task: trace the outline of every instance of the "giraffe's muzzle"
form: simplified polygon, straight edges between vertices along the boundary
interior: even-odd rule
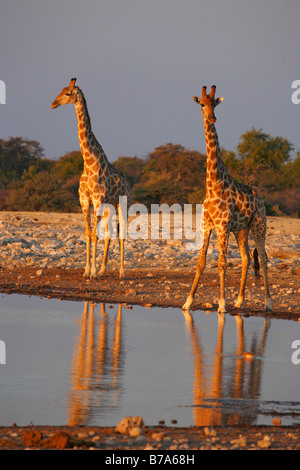
[[[54,100],[51,106],[51,109],[55,109],[56,108],[60,105],[58,101],[57,103],[56,99],[55,102]]]

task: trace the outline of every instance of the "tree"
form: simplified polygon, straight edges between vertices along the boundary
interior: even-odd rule
[[[114,167],[119,171],[128,177],[128,179],[131,185],[132,186],[140,181],[143,171],[145,164],[145,159],[140,158],[136,156],[132,157],[126,156],[121,156],[113,163]]]
[[[84,164],[83,158],[81,152],[77,151],[72,151],[59,158],[59,160],[55,161],[53,165],[52,172],[56,176],[65,180],[72,177],[76,175],[78,176],[82,175]]]
[[[239,144],[237,145],[238,157],[242,164],[240,167],[241,175],[245,183],[260,186],[261,182],[270,188],[272,188],[276,182],[276,174],[281,168],[290,158],[290,154],[293,149],[293,145],[286,139],[281,137],[272,137],[268,134],[264,133],[261,129],[257,130],[253,127],[241,136]]]
[[[12,137],[7,140],[0,139],[0,187],[5,187],[10,183],[21,178],[24,172],[32,165],[37,165],[44,155],[44,151],[41,145],[36,140],[27,140],[21,137]]]
[[[228,151],[221,147],[220,150],[221,157],[226,167],[231,175],[238,181],[243,182],[241,176],[241,174],[243,166],[242,162],[239,159],[234,151]]]
[[[31,167],[21,180],[15,183],[6,202],[6,209],[11,210],[40,211],[49,211],[47,210],[70,212],[77,212],[79,208],[78,194],[74,194],[74,190],[67,185],[70,179],[65,181],[48,172],[44,171],[36,173],[34,167]]]
[[[298,151],[296,155],[296,158],[292,160],[287,162],[282,168],[282,170],[279,175],[279,179],[280,187],[283,188],[300,188],[300,152]]]
[[[196,151],[189,150],[178,144],[167,143],[156,148],[147,156],[140,181],[134,188],[134,198],[140,202],[155,203],[167,203],[171,204],[176,203],[182,204],[191,202],[191,193],[193,193],[193,203],[197,198],[202,199],[202,191],[200,196],[199,190],[195,192],[195,188],[205,191],[205,156]]]

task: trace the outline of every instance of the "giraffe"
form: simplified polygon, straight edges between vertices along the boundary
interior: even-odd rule
[[[120,227],[119,235],[120,253],[120,268],[119,272],[120,278],[125,278],[124,265],[124,247],[126,212],[125,205],[120,203],[120,197],[127,197],[127,203],[131,203],[132,194],[130,185],[126,177],[117,171],[108,160],[101,146],[93,134],[85,97],[81,89],[75,85],[76,78],[72,78],[69,85],[62,90],[51,105],[51,109],[71,103],[75,105],[77,117],[79,142],[84,162],[84,169],[80,178],[79,189],[79,200],[85,219],[86,253],[86,263],[84,277],[93,279],[97,279],[96,264],[97,236],[97,227],[102,215],[105,219],[105,242],[103,260],[99,275],[101,276],[105,273],[111,236],[111,222],[112,212],[110,205],[117,209]],[[92,224],[90,210],[92,205],[94,214],[93,227]],[[90,264],[91,250],[91,240],[92,242],[92,260]]]
[[[265,250],[266,224],[266,213],[264,204],[254,189],[234,180],[226,168],[220,156],[220,150],[215,126],[216,118],[214,112],[214,108],[223,101],[223,98],[215,98],[216,87],[213,85],[208,96],[205,85],[202,89],[202,97],[193,96],[194,101],[201,105],[205,133],[207,157],[206,184],[206,193],[203,210],[203,244],[200,250],[194,281],[189,295],[182,309],[188,311],[193,302],[200,276],[205,267],[206,255],[212,230],[216,229],[218,242],[219,256],[218,266],[220,281],[220,295],[218,312],[226,313],[225,298],[225,274],[227,265],[226,258],[227,247],[230,231],[235,235],[241,255],[242,263],[242,273],[239,294],[235,306],[240,308],[244,300],[244,294],[247,274],[250,261],[250,254],[248,242],[249,231],[251,233],[255,243],[254,258],[257,266],[257,257],[261,263],[265,292],[265,311],[272,311],[272,304],[269,291],[267,272],[267,256]]]

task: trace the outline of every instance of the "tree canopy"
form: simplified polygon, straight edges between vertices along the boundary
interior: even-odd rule
[[[252,128],[242,135],[237,146],[237,158],[241,161],[242,165],[240,165],[241,176],[246,183],[256,185],[264,184],[267,179],[269,184],[274,186],[277,182],[276,174],[290,159],[293,146],[287,139],[280,137],[272,137],[259,129]]]
[[[37,141],[31,140],[26,140],[20,137],[12,137],[7,140],[0,139],[0,187],[5,187],[13,181],[21,178],[24,172],[32,165],[38,165],[44,155],[44,151],[41,145]]]

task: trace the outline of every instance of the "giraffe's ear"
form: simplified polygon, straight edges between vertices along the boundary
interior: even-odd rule
[[[194,101],[199,104],[200,104],[200,98],[197,96],[193,96]]]
[[[215,106],[216,106],[221,103],[224,99],[223,97],[220,97],[216,99],[215,102]]]

